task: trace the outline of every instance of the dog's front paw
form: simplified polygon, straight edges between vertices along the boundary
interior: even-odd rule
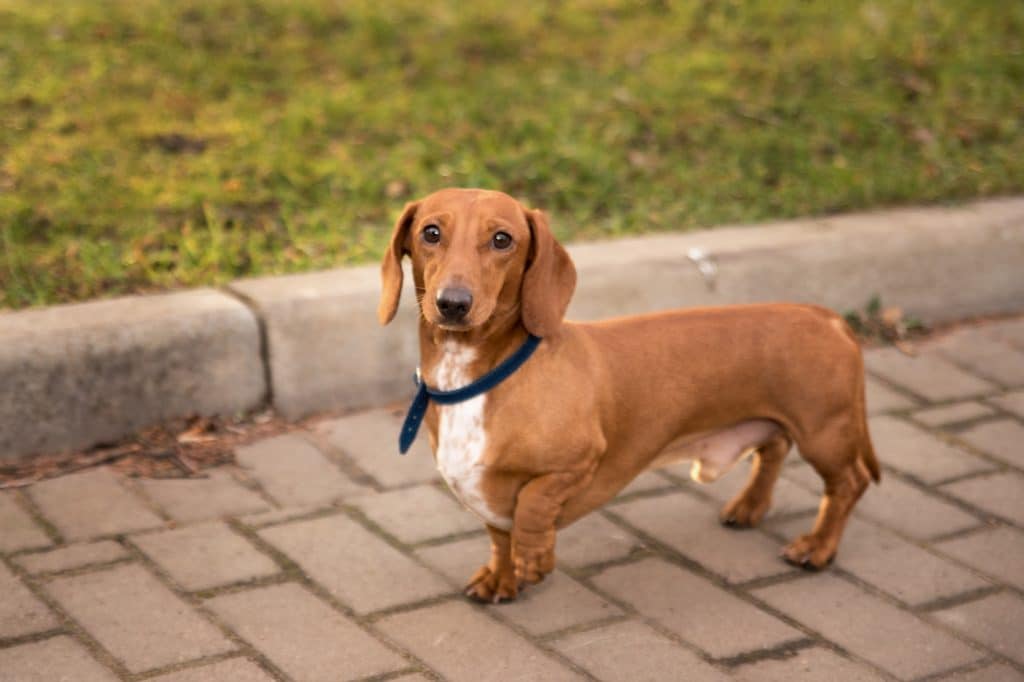
[[[529,547],[514,547],[512,555],[517,580],[522,584],[531,584],[538,583],[544,579],[546,575],[554,570],[555,560],[553,549],[536,549]]]
[[[472,577],[464,589],[465,595],[474,600],[479,602],[496,604],[505,601],[511,601],[516,599],[518,592],[517,586],[518,582],[514,571],[492,571],[489,566],[483,565]]]
[[[786,562],[806,570],[817,571],[824,569],[831,563],[835,556],[837,541],[813,533],[798,537],[782,550],[781,555]]]

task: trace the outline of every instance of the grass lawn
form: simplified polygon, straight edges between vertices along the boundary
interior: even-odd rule
[[[891,204],[939,201],[1024,191],[1024,3],[1004,0],[899,0],[636,2],[605,0],[526,2],[242,0],[2,0],[0,9],[0,307],[14,308],[123,293],[223,282],[243,275],[305,270],[376,259],[404,201],[447,185],[501,188],[550,212],[561,238],[577,239],[840,211]]]

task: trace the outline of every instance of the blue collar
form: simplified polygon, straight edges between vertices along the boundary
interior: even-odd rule
[[[458,389],[444,391],[431,388],[420,378],[419,368],[416,373],[417,392],[408,411],[401,430],[399,440],[399,449],[401,454],[405,455],[416,436],[430,401],[445,405],[459,403],[483,394],[495,387],[511,375],[528,360],[542,341],[539,337],[530,334],[522,346],[495,368],[478,379]]]

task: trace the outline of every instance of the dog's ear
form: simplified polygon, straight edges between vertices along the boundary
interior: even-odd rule
[[[407,204],[397,221],[387,250],[384,256],[381,267],[382,291],[378,309],[378,319],[381,325],[386,325],[393,319],[396,313],[400,298],[403,280],[402,259],[407,252],[406,245],[409,230],[415,217],[418,206],[418,201]]]
[[[528,262],[522,284],[522,322],[531,334],[542,338],[553,334],[561,324],[576,285],[576,270],[568,253],[553,237],[546,217],[540,210],[523,210],[531,231],[531,245]]]

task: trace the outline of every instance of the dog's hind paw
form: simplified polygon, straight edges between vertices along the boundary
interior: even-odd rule
[[[749,528],[757,526],[770,508],[770,500],[760,500],[753,501],[749,499],[750,496],[742,493],[723,507],[719,515],[720,522],[726,526],[734,528]]]
[[[512,601],[516,599],[518,594],[517,580],[513,571],[508,571],[497,573],[493,571],[486,565],[477,570],[464,589],[464,594],[471,599],[478,602],[496,604],[507,601]]]

